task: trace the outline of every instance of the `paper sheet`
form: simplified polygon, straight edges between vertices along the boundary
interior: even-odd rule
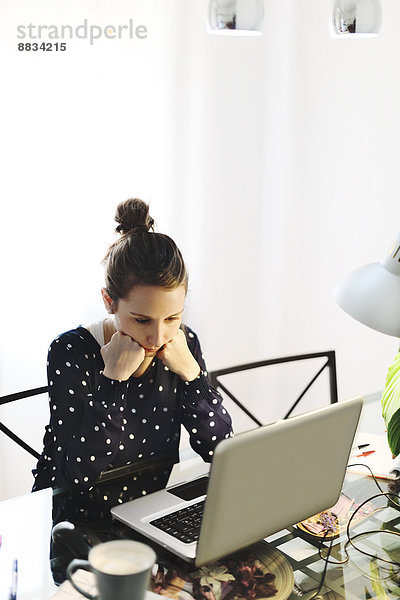
[[[386,435],[382,435],[366,433],[358,433],[353,444],[353,449],[349,461],[349,465],[355,463],[359,463],[367,465],[372,471],[377,478],[390,479],[395,479],[400,476],[400,456],[393,460]],[[370,472],[364,467],[358,465],[353,467],[349,467],[349,472],[356,472],[365,475],[370,475]],[[358,455],[373,450],[373,454],[363,457]],[[359,449],[356,447],[365,444],[370,444],[363,448]],[[397,474],[392,472],[395,469],[399,470]]]

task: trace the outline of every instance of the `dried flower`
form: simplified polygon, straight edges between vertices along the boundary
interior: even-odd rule
[[[218,563],[213,563],[208,566],[204,566],[199,569],[199,571],[192,573],[192,578],[200,578],[200,585],[203,586],[207,585],[212,587],[216,600],[221,600],[221,582],[233,581],[235,577],[229,573],[227,567],[219,565]]]

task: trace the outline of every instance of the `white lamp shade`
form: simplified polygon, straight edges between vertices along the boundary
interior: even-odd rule
[[[392,245],[388,254],[380,263],[374,263],[363,266],[350,273],[347,277],[335,290],[333,295],[335,300],[344,311],[360,322],[382,333],[400,338],[400,233]]]

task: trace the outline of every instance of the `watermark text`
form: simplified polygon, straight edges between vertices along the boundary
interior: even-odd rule
[[[142,40],[146,39],[148,35],[148,31],[146,26],[141,24],[138,25],[134,23],[133,19],[129,19],[127,24],[111,25],[102,26],[95,24],[89,24],[88,19],[84,19],[83,23],[76,26],[66,24],[60,25],[30,24],[17,26],[17,38],[27,40],[40,40],[44,39],[53,40],[68,40],[77,39],[89,41],[92,46],[96,40],[105,39],[135,39]]]

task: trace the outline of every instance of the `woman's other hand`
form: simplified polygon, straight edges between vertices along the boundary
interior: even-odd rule
[[[174,338],[164,345],[157,355],[163,363],[166,366],[180,377],[183,381],[192,381],[200,374],[200,366],[193,356],[187,344],[186,336],[180,328]]]
[[[105,345],[101,348],[101,354],[105,364],[103,374],[107,377],[111,379],[123,381],[127,380],[138,368],[145,358],[145,351],[135,340],[119,331],[112,335],[109,343]]]

